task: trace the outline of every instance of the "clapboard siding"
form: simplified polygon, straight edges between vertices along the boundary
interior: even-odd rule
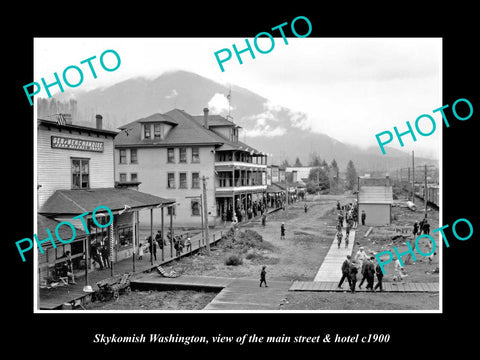
[[[84,132],[80,133],[75,131],[70,132],[66,131],[60,132],[56,129],[47,130],[41,127],[38,129],[37,144],[37,185],[42,185],[38,190],[38,207],[40,208],[45,202],[56,190],[63,189],[70,189],[72,180],[71,169],[71,157],[89,158],[90,188],[114,187],[113,140],[110,136],[97,136],[95,133],[89,136]],[[83,140],[102,141],[104,144],[104,152],[97,152],[51,148],[51,135],[70,137]]]

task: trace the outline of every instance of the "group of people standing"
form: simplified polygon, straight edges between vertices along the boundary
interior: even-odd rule
[[[105,268],[110,268],[111,264],[110,263],[110,259],[109,242],[106,236],[103,240],[103,244],[97,241],[93,242],[90,247],[90,254],[94,267],[96,262],[102,271]]]
[[[348,254],[341,268],[342,276],[338,285],[338,288],[342,288],[342,285],[345,279],[348,281],[351,293],[355,292],[357,280],[357,275],[360,270],[362,276],[362,279],[359,285],[360,290],[365,280],[367,283],[366,289],[373,292],[379,288],[383,292],[382,282],[383,278],[383,273],[380,266],[373,256],[368,256],[361,246],[359,250],[356,254],[354,259]],[[376,274],[378,283],[374,287],[374,280]]]
[[[168,233],[162,242],[162,235],[161,230],[158,230],[153,240],[151,236],[146,237],[145,243],[139,243],[138,256],[139,260],[143,259],[144,251],[147,246],[149,251],[152,255],[155,261],[157,260],[157,246],[161,251],[167,244],[167,240],[172,242],[174,247],[176,251],[176,256],[178,256],[182,253],[185,247],[187,251],[191,250],[191,240],[188,234],[183,234],[178,236],[174,236],[169,229]]]

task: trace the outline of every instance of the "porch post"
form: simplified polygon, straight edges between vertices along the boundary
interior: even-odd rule
[[[164,208],[162,205],[161,210],[161,232],[162,250],[162,263],[164,260],[164,225]]]
[[[150,211],[150,249],[150,257],[151,265],[153,265],[153,208],[151,208]]]

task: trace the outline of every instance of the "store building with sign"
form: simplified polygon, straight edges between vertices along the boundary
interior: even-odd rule
[[[138,228],[139,212],[145,210],[152,212],[156,208],[171,207],[176,203],[173,199],[166,199],[129,188],[116,188],[114,178],[114,148],[113,141],[118,132],[102,129],[102,117],[97,115],[96,127],[75,125],[70,121],[64,121],[63,115],[56,120],[38,119],[36,140],[37,222],[36,234],[46,236],[45,228],[54,228],[58,222],[69,221],[76,227],[77,235],[71,243],[61,244],[55,248],[50,244],[42,254],[38,253],[38,264],[39,283],[44,284],[58,276],[58,264],[64,262],[67,255],[71,257],[73,272],[77,277],[104,266],[109,262],[116,262],[129,258],[133,258],[139,243]],[[105,228],[99,228],[93,224],[91,216],[93,210],[99,206],[109,207],[114,216],[112,224]],[[106,212],[98,211],[95,218],[100,222],[109,220]],[[72,219],[87,212],[90,214],[84,217],[88,231],[86,231],[81,219]],[[102,253],[108,260],[98,262],[97,254],[102,259]]]

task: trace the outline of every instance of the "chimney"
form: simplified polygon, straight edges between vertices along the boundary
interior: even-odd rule
[[[72,114],[62,114],[65,121],[66,126],[67,125],[71,125],[72,123]]]
[[[97,114],[96,117],[96,128],[98,129],[102,129],[102,119],[103,119],[102,115]]]
[[[204,122],[203,126],[207,129],[209,128],[208,119],[208,115],[209,109],[207,108],[205,108],[203,109],[204,113]]]

